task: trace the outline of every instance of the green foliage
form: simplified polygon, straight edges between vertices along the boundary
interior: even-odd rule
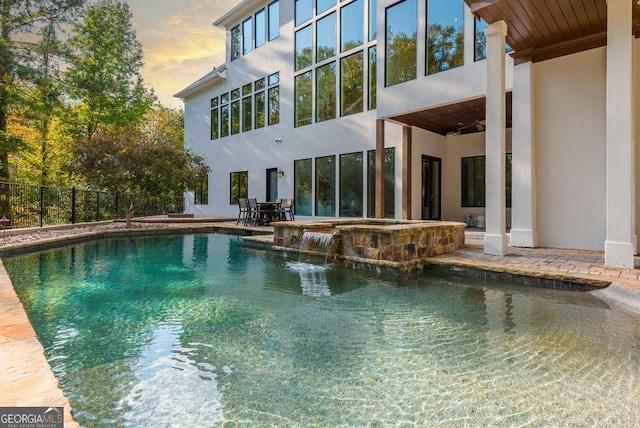
[[[22,106],[28,105],[32,116],[28,118],[41,135],[41,142],[46,149],[48,126],[43,118],[42,112],[50,108],[49,102],[55,101],[53,95],[53,82],[59,78],[58,65],[63,57],[55,31],[72,20],[84,5],[85,0],[3,0],[0,4],[0,179],[8,180],[9,176],[9,154],[18,152],[23,142],[20,136],[8,128],[10,113],[23,110]]]
[[[70,167],[78,177],[84,178],[86,182],[101,189],[114,191],[130,195],[129,206],[127,218],[130,219],[137,207],[152,197],[168,196],[178,194],[184,191],[201,176],[209,173],[209,168],[203,158],[183,149],[172,142],[160,142],[139,128],[131,126],[120,128],[111,126],[97,131],[89,138],[82,139],[77,142]]]
[[[74,129],[76,134],[91,137],[100,129],[112,125],[123,127],[141,122],[153,104],[154,95],[146,89],[140,72],[143,56],[142,49],[131,23],[131,13],[127,4],[118,0],[101,0],[87,8],[83,15],[83,20],[74,25],[75,35],[68,41],[73,53],[67,78],[71,85],[71,96],[82,103],[76,110],[77,119],[84,129]]]

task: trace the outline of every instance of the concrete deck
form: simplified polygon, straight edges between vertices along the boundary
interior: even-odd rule
[[[432,257],[427,260],[430,264],[470,270],[477,272],[499,272],[526,276],[598,281],[612,283],[604,289],[590,292],[606,302],[640,315],[640,269],[604,268],[604,252],[595,251],[541,248],[509,248],[506,256],[490,256],[483,254],[483,231],[467,230],[465,234],[466,247],[453,253]],[[0,406],[65,406],[65,426],[78,426],[73,420],[70,405],[60,388],[44,355],[44,349],[38,340],[3,266],[0,261]],[[228,219],[211,219],[207,221],[200,218],[195,222],[188,222],[181,219],[144,230],[133,230],[138,235],[220,232],[245,235],[262,234],[262,236],[246,236],[245,240],[254,242],[263,248],[273,241],[270,227],[256,227],[238,226]],[[75,234],[71,233],[67,236],[41,239],[36,237],[34,241],[8,245],[0,244],[0,255],[16,251],[20,252],[50,247],[59,242],[66,244],[99,237],[122,236],[123,230],[89,232],[82,230]],[[636,267],[640,266],[640,259],[636,257]],[[12,234],[21,233],[16,229]]]

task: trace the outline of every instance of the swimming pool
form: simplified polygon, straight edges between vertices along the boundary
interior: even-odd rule
[[[474,425],[636,425],[640,417],[640,319],[608,307],[588,294],[523,287],[437,275],[401,279],[334,267],[330,269],[287,260],[270,253],[243,249],[240,238],[212,235],[105,240],[4,259],[4,263],[79,423],[85,426],[217,426],[229,421],[249,426]]]

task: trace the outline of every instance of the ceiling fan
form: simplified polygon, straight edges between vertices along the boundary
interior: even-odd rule
[[[476,109],[476,119],[472,122],[459,122],[455,125],[458,127],[458,131],[459,133],[464,130],[466,129],[475,127],[478,132],[483,131],[485,130],[486,120],[482,119],[479,118],[479,109]]]

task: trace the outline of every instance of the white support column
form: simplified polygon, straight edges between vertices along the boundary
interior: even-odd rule
[[[510,232],[510,245],[516,247],[536,247],[537,243],[535,174],[536,162],[534,141],[534,65],[531,61],[514,66],[513,89],[513,103],[512,108],[513,116],[512,139],[512,228]]]
[[[634,251],[633,238],[634,232],[633,205],[634,152],[633,145],[635,140],[633,118],[633,65],[632,2],[628,0],[607,0],[607,90],[606,113],[606,221],[605,266],[634,267]]]
[[[485,186],[486,196],[485,200],[486,206],[486,232],[484,242],[484,253],[494,255],[505,255],[507,246],[506,227],[505,174],[506,134],[505,63],[505,39],[507,28],[505,21],[499,21],[488,26],[485,32],[487,45],[487,85],[486,108],[486,161]]]

